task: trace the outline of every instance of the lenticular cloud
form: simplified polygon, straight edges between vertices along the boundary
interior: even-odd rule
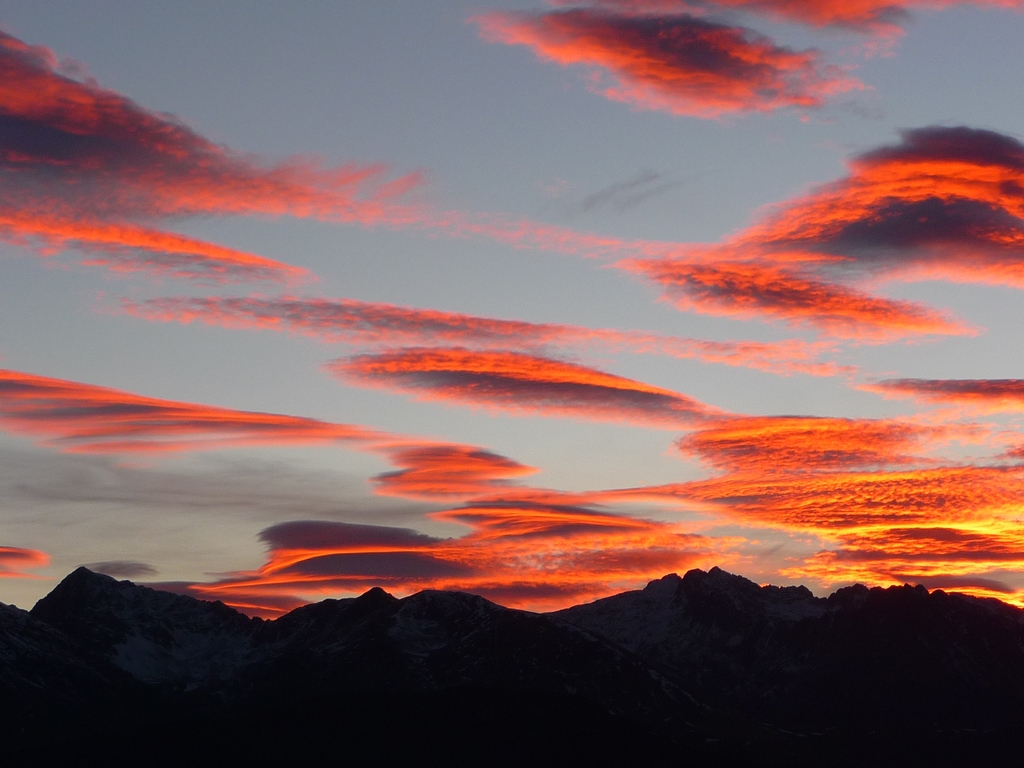
[[[452,402],[514,413],[536,413],[589,420],[630,422],[670,429],[692,424],[717,411],[684,395],[579,365],[543,357],[503,351],[474,351],[461,348],[410,348],[352,357],[334,362],[330,369],[349,382],[410,393],[422,399]]]

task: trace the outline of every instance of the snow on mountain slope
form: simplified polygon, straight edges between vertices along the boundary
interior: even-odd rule
[[[263,621],[246,617],[222,604],[199,601],[189,597],[151,589],[79,568],[63,580],[52,592],[37,603],[29,613],[72,638],[88,655],[106,660],[140,680],[152,682],[199,684],[231,676],[241,667],[258,659],[265,649],[256,636]]]

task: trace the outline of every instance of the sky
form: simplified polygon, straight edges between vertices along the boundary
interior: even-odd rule
[[[466,590],[511,607],[547,611],[636,588],[667,573],[717,566],[765,584],[804,584],[820,595],[849,584],[917,584],[1024,604],[1024,301],[1023,0],[535,0],[317,4],[0,0],[0,601],[28,608],[78,565],[271,617],[313,600],[357,595],[376,585],[400,596],[426,589]]]

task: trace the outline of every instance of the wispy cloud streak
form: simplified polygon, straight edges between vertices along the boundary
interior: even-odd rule
[[[5,546],[0,546],[0,578],[37,578],[23,571],[44,567],[49,564],[50,558],[46,553],[39,550]]]
[[[481,448],[374,430],[366,427],[287,415],[235,410],[200,404],[163,400],[103,387],[0,369],[0,429],[45,440],[46,444],[66,452],[105,454],[181,452],[243,446],[339,444],[384,456],[396,469],[373,478],[379,493],[413,499],[468,498],[506,490],[515,479],[534,473],[535,469]]]
[[[873,384],[865,384],[860,388],[881,393],[885,395],[911,397],[924,401],[970,407],[978,410],[991,412],[1024,410],[1024,380],[1018,379],[917,379],[909,378],[884,380]]]
[[[308,276],[304,270],[252,254],[225,248],[153,228],[151,223],[204,215],[244,215],[312,217],[326,220],[372,222],[380,218],[387,203],[420,181],[417,175],[386,181],[384,167],[372,165],[326,168],[311,160],[296,160],[272,166],[213,144],[169,115],[152,113],[125,97],[69,74],[49,49],[28,44],[0,32],[0,234],[8,240],[38,243],[45,252],[74,246],[91,253],[91,262],[122,271],[139,270],[216,282],[262,280],[293,281]]]
[[[527,322],[345,299],[236,297],[165,297],[138,302],[123,300],[119,310],[152,321],[189,323],[196,322],[230,328],[287,331],[328,341],[364,346],[408,344],[414,346],[449,344],[478,349],[502,348],[540,353],[548,349],[574,349],[597,348],[603,351],[661,355],[726,365],[746,367],[782,375],[800,374],[831,376],[847,373],[850,369],[820,358],[834,351],[833,343],[788,339],[776,342],[704,340],[633,331],[588,328],[575,325]]]
[[[44,438],[53,446],[76,452],[169,452],[246,445],[327,443],[341,441],[377,441],[385,439],[384,435],[361,427],[283,415],[241,411],[219,407],[150,398],[118,390],[8,370],[0,370],[0,426],[14,432]]]

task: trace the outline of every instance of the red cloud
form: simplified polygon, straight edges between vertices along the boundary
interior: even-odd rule
[[[305,271],[264,258],[149,228],[147,222],[201,215],[246,215],[315,217],[328,220],[373,222],[383,217],[385,203],[419,181],[413,176],[382,184],[382,166],[323,168],[311,161],[296,161],[268,167],[218,146],[166,115],[149,112],[130,100],[91,82],[80,82],[60,72],[53,53],[0,32],[0,196],[0,234],[13,241],[37,240],[50,249],[77,246],[97,254],[92,260],[119,270],[140,269],[215,281],[271,279],[288,281],[305,275]]]
[[[530,46],[539,57],[565,65],[586,65],[606,74],[607,81],[595,87],[606,97],[648,109],[661,109],[677,114],[711,117],[738,111],[769,111],[785,107],[814,108],[831,95],[862,86],[839,69],[821,65],[817,51],[796,51],[775,45],[773,41],[748,29],[715,23],[689,15],[620,15],[591,8],[545,13],[493,13],[474,18],[486,40]]]
[[[38,550],[13,547],[0,546],[0,578],[35,578],[22,572],[25,570],[43,567],[49,564],[49,556],[45,553]]]
[[[462,348],[411,348],[339,360],[329,368],[349,382],[412,393],[422,399],[456,402],[516,413],[540,413],[548,415],[638,423],[668,428],[690,425],[716,411],[683,395],[578,365],[536,356],[509,352],[473,351]]]
[[[972,333],[972,329],[943,314],[918,304],[888,300],[857,291],[851,284],[898,280],[949,280],[1024,288],[1024,143],[994,132],[960,127],[929,127],[904,132],[901,143],[862,154],[851,162],[851,175],[772,209],[764,219],[717,246],[693,247],[687,254],[661,259],[623,261],[620,267],[644,275],[665,288],[668,295],[685,308],[738,316],[758,314],[796,324],[810,324],[825,331],[868,340],[904,335]]]
[[[51,51],[0,33],[0,224],[0,237],[22,244],[38,245],[44,254],[72,246],[87,251],[90,263],[121,271],[139,270],[209,282],[279,281],[292,282],[310,277],[308,271],[263,257],[153,228],[153,221],[173,222],[184,217],[238,215],[313,217],[324,220],[427,230],[453,237],[484,237],[516,247],[532,247],[590,256],[631,254],[649,256],[673,251],[675,244],[595,235],[508,216],[436,210],[396,202],[407,191],[423,182],[419,173],[388,181],[382,165],[348,165],[329,169],[312,160],[294,160],[272,166],[214,144],[170,116],[146,110],[125,97],[63,73]]]
[[[360,591],[376,583],[408,593],[423,588],[466,589],[521,607],[553,608],[634,586],[667,571],[728,558],[735,540],[697,538],[672,525],[619,514],[595,506],[596,502],[652,501],[712,512],[745,526],[775,529],[797,537],[817,536],[835,547],[786,569],[785,576],[817,579],[823,584],[855,578],[877,584],[914,578],[982,594],[996,583],[987,574],[1019,566],[1019,500],[1024,497],[1024,466],[939,466],[912,453],[932,440],[948,437],[948,430],[890,421],[702,415],[680,446],[724,471],[720,477],[663,486],[568,495],[516,484],[534,469],[480,448],[430,442],[320,421],[153,399],[82,384],[4,371],[0,373],[0,425],[13,431],[45,438],[72,451],[181,450],[228,444],[345,442],[386,456],[397,469],[375,478],[381,493],[421,499],[456,498],[464,505],[433,514],[440,521],[468,526],[469,533],[454,539],[440,539],[409,530],[342,524],[285,524],[264,533],[272,552],[264,568],[214,583],[188,586],[190,593],[226,601],[250,612],[275,613],[317,596]],[[0,548],[0,568],[6,575],[47,562],[43,553]]]
[[[234,297],[167,297],[138,302],[122,301],[121,308],[127,313],[150,320],[187,323],[195,321],[232,328],[286,330],[330,341],[364,345],[404,343],[418,345],[445,343],[475,348],[505,347],[534,352],[549,347],[597,347],[609,351],[664,355],[735,366],[743,366],[783,375],[798,373],[830,377],[850,370],[835,363],[820,361],[821,355],[834,350],[832,344],[824,342],[811,343],[796,338],[775,342],[701,340],[648,333],[501,319],[345,299]]]

